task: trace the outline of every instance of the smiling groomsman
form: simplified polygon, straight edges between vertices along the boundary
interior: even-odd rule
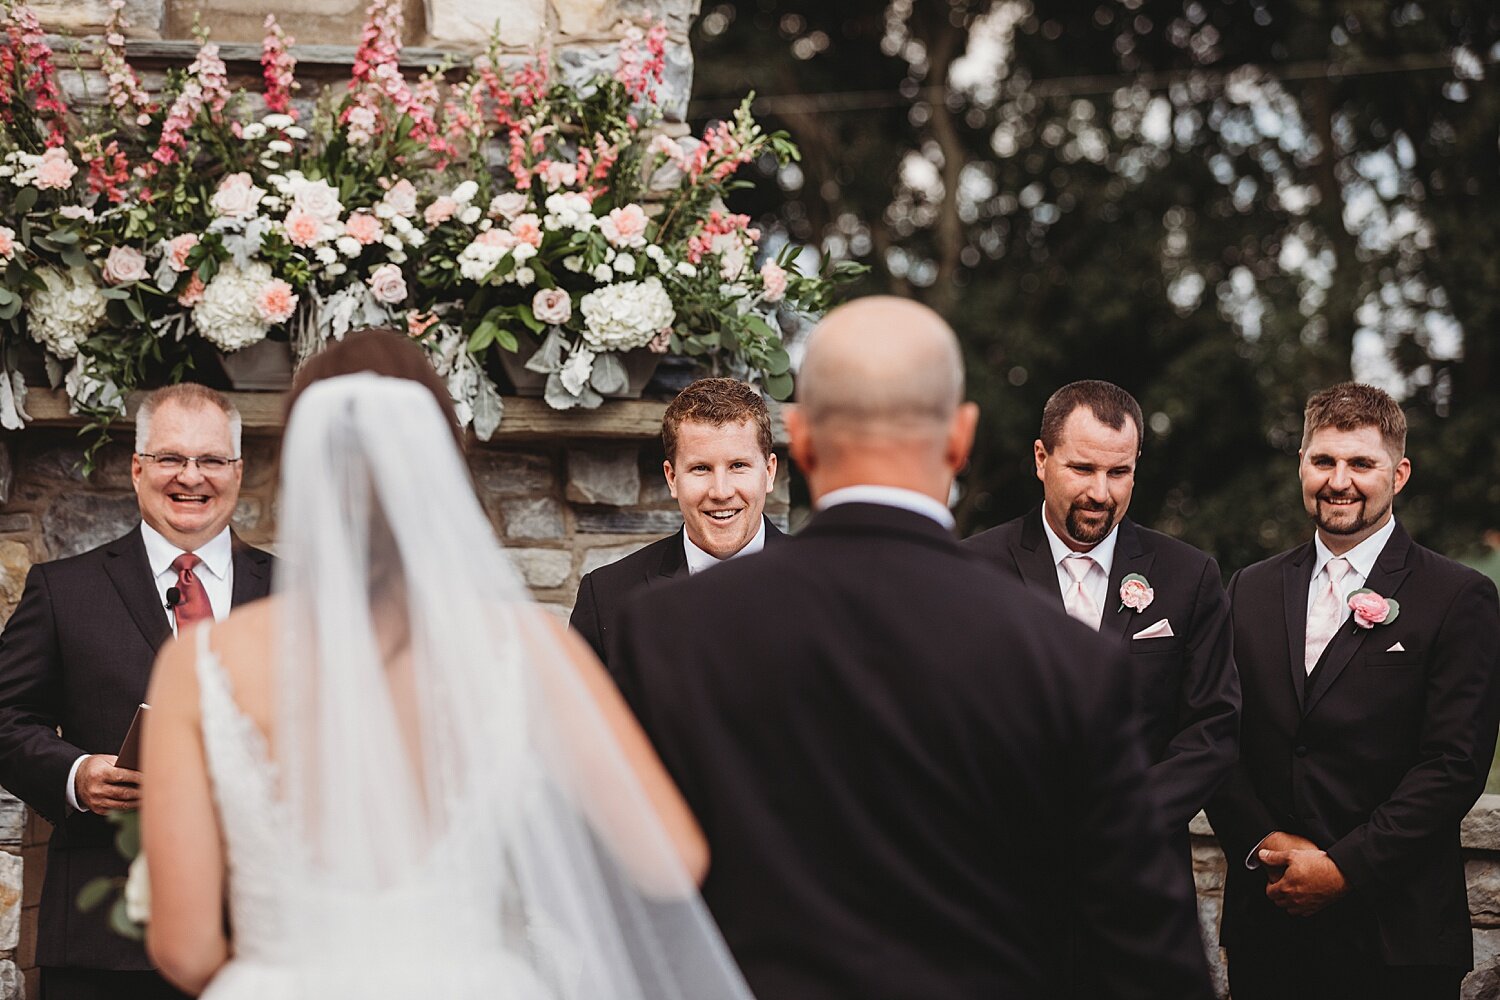
[[[142,523],[122,537],[79,555],[33,566],[19,604],[0,637],[0,783],[53,824],[38,921],[37,960],[44,1000],[91,1000],[124,996],[141,1000],[182,996],[152,970],[143,947],[109,928],[106,905],[84,913],[77,903],[79,891],[96,877],[124,877],[127,863],[117,850],[107,812],[136,808],[146,779],[137,771],[116,767],[116,753],[144,696],[157,649],[175,630],[197,621],[224,618],[232,607],[268,594],[272,564],[271,555],[238,542],[229,528],[241,484],[240,416],[222,393],[187,383],[156,391],[144,401],[136,417],[136,448],[131,467]]]
[[[1216,561],[1192,546],[1136,524],[1127,516],[1142,442],[1142,411],[1128,392],[1109,382],[1089,380],[1071,383],[1055,392],[1044,406],[1039,439],[1034,442],[1035,473],[1043,485],[1043,502],[1026,515],[969,538],[964,544],[1093,630],[1117,639],[1130,654],[1138,717],[1151,759],[1150,780],[1159,806],[1176,837],[1184,874],[1190,872],[1187,824],[1218,787],[1236,757],[1240,690],[1231,654],[1228,606]]]
[[[1312,541],[1240,571],[1230,584],[1235,654],[1245,690],[1241,759],[1208,810],[1229,861],[1221,932],[1234,1000],[1455,999],[1472,960],[1472,941],[1459,822],[1484,788],[1500,717],[1500,609],[1494,584],[1482,575],[1414,543],[1392,514],[1393,499],[1410,478],[1404,413],[1386,392],[1349,382],[1318,392],[1307,402],[1299,470],[1304,506],[1317,528]]]
[[[582,577],[570,623],[589,643],[606,666],[611,667],[621,610],[634,593],[672,579],[692,575],[729,559],[758,552],[767,544],[779,544],[786,536],[763,514],[766,498],[774,484],[777,465],[768,410],[759,392],[748,384],[729,378],[705,378],[692,383],[673,400],[663,416],[664,476],[685,520],[682,530]]]

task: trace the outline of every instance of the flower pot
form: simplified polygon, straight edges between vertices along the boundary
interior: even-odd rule
[[[290,345],[284,341],[263,340],[236,351],[219,354],[220,362],[232,388],[236,390],[267,391],[283,391],[292,387],[293,363]]]
[[[619,398],[638,399],[665,355],[655,353],[646,348],[639,348],[621,354],[620,358],[624,365],[627,376],[627,386],[618,392],[603,394],[610,398]]]

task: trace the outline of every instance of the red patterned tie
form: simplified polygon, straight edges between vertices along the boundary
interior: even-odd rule
[[[171,565],[178,574],[176,586],[181,599],[172,607],[179,633],[188,626],[200,621],[213,619],[213,610],[208,596],[201,582],[192,570],[202,561],[193,553],[184,553],[176,558]]]

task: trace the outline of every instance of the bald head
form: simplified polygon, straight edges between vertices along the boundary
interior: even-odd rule
[[[962,403],[964,375],[962,357],[956,337],[944,320],[928,307],[905,299],[879,296],[860,299],[832,310],[815,329],[800,372],[798,398],[812,430],[843,428],[879,436],[940,431]]]

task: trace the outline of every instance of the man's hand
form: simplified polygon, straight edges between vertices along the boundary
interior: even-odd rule
[[[1283,831],[1274,831],[1263,839],[1257,847],[1257,853],[1261,850],[1270,850],[1280,852],[1288,852],[1296,850],[1310,850],[1315,851],[1319,849],[1315,843],[1301,836]],[[1284,870],[1280,867],[1263,863],[1263,867],[1270,882],[1274,883],[1282,877]]]
[[[79,766],[75,776],[75,794],[79,803],[90,811],[101,815],[113,810],[137,808],[139,804],[141,772],[115,767],[116,756],[95,754],[85,758]]]
[[[1281,909],[1295,916],[1309,916],[1321,910],[1347,893],[1348,886],[1339,868],[1323,851],[1315,849],[1274,850],[1262,848],[1258,855],[1263,864],[1284,869],[1282,877],[1268,884],[1266,891],[1268,898]]]

